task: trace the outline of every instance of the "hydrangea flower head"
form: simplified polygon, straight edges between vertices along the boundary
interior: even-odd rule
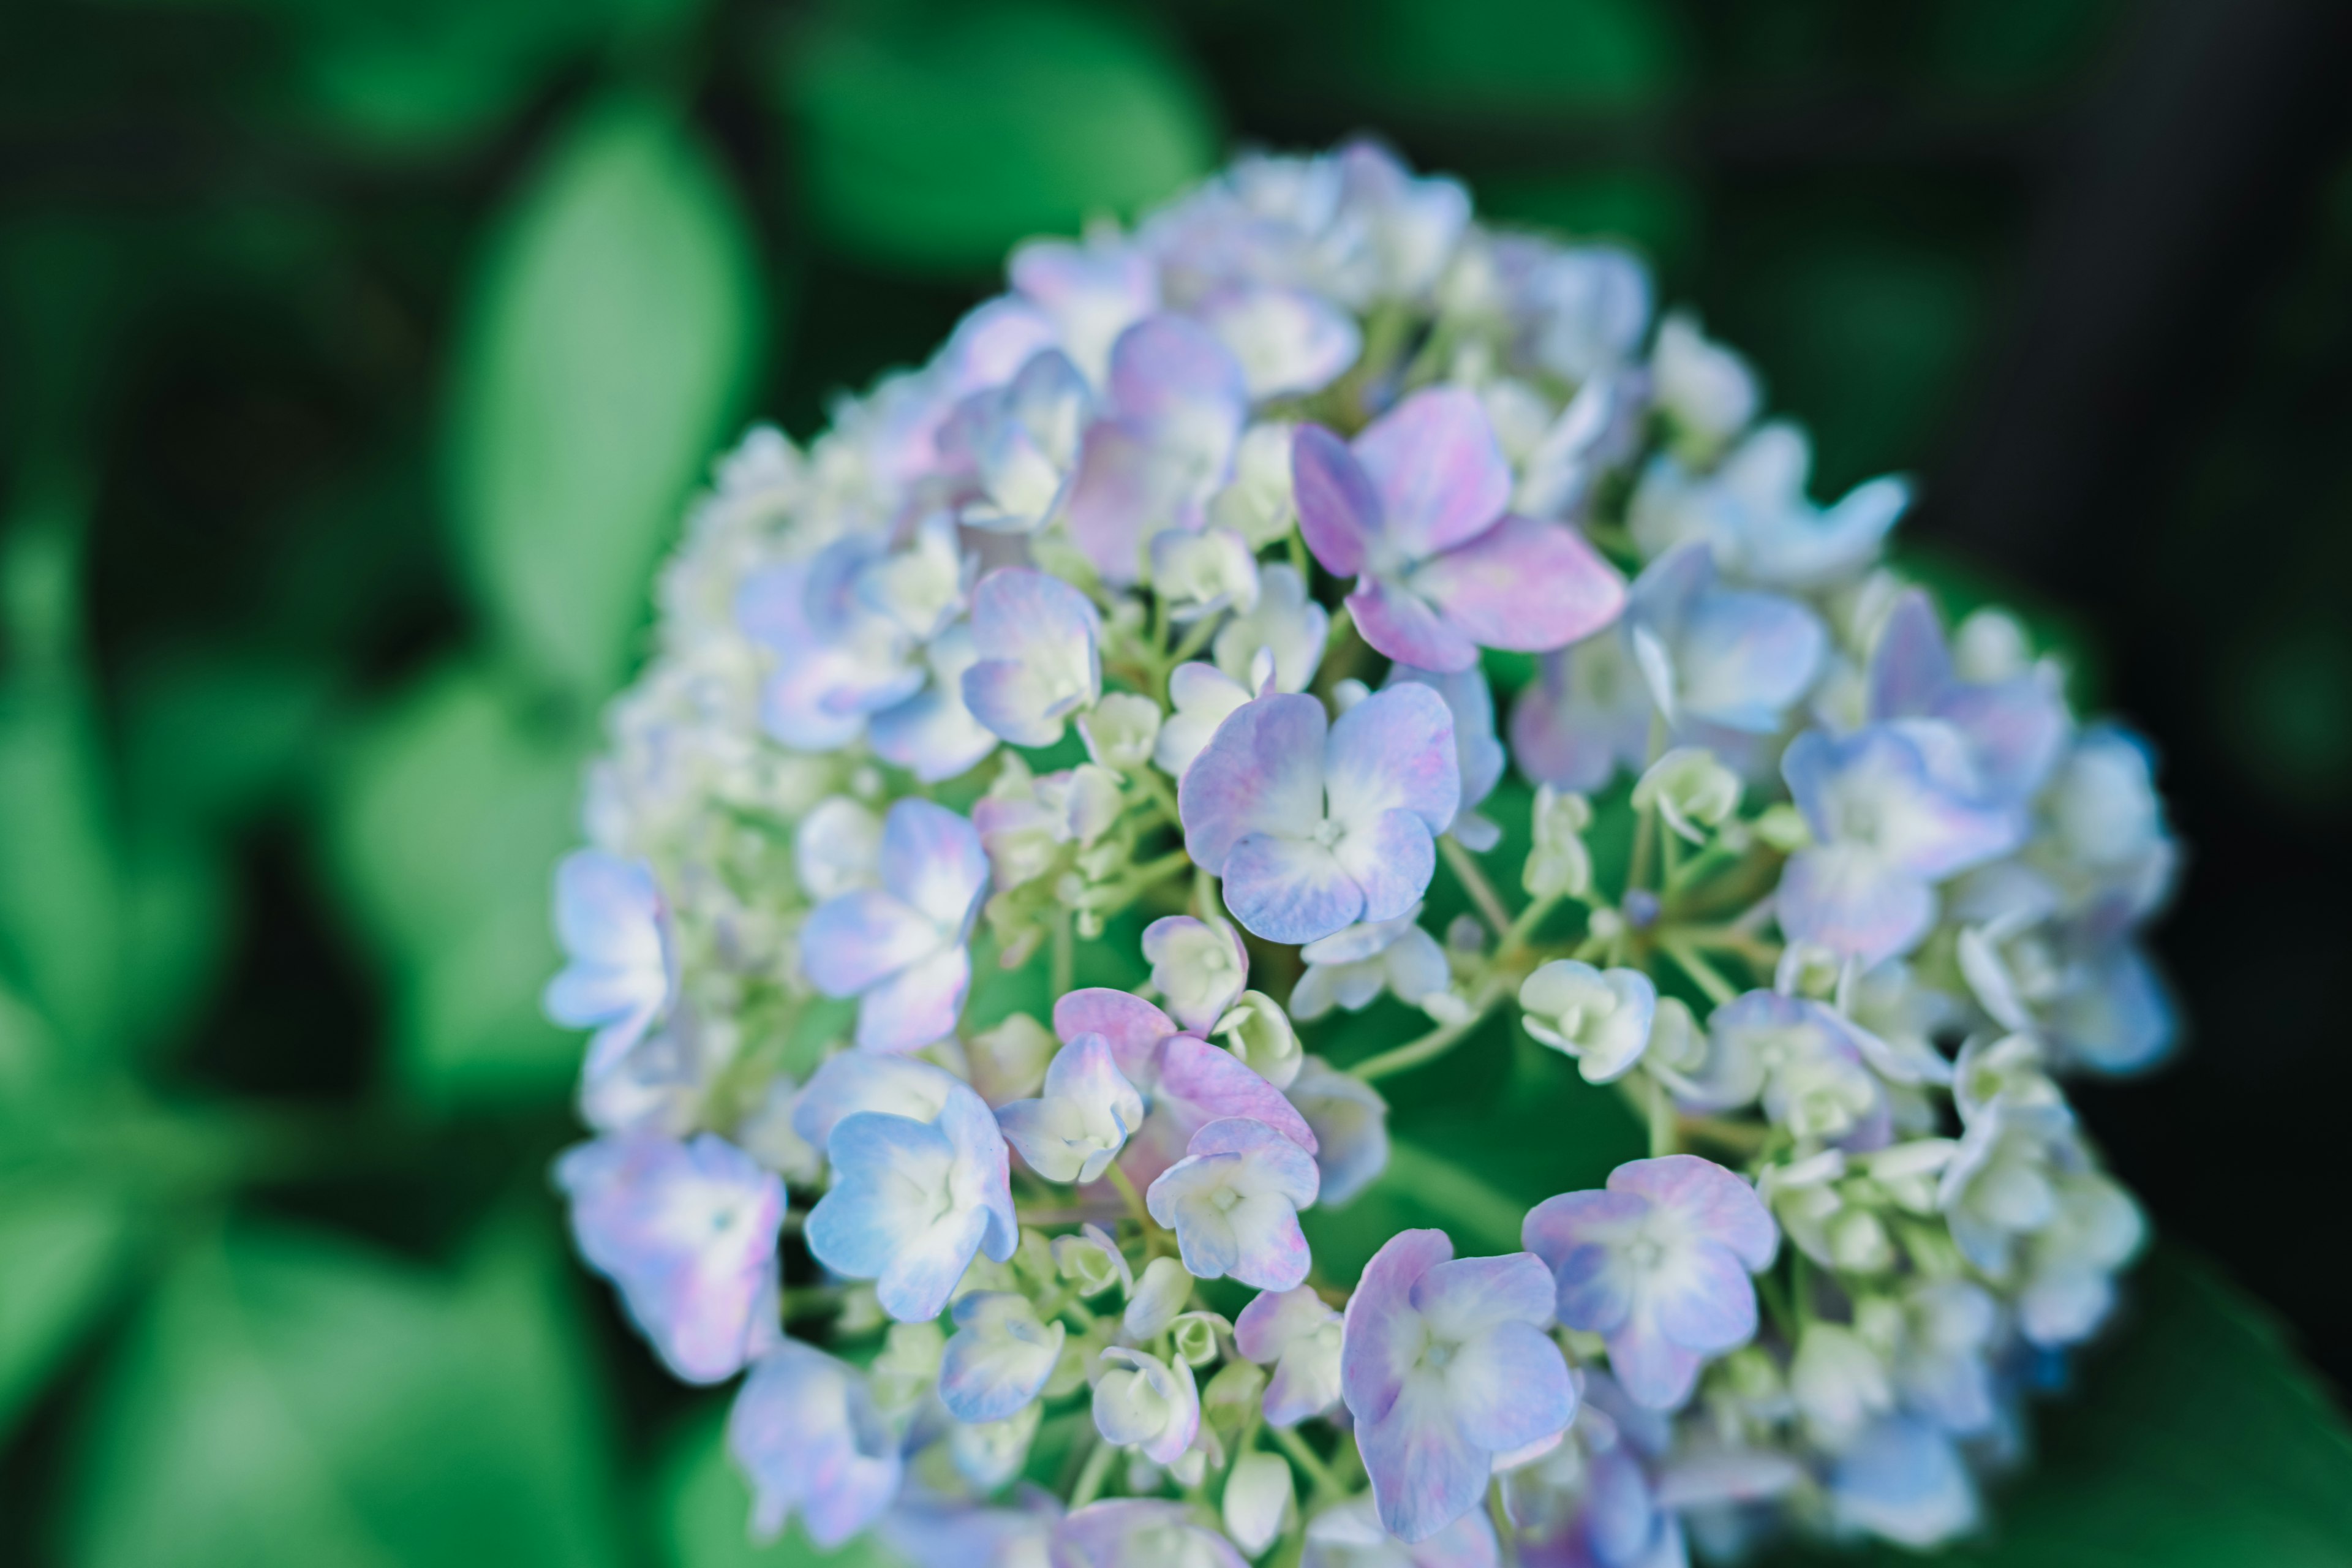
[[[1713,1163],[1690,1155],[1672,1155],[1622,1164],[1611,1174],[1605,1191],[1562,1194],[1531,1209],[1525,1223],[1524,1243],[1553,1273],[1559,1322],[1605,1336],[1612,1373],[1634,1401],[1657,1408],[1674,1408],[1687,1399],[1703,1359],[1746,1342],[1758,1324],[1756,1297],[1749,1275],[1769,1266],[1778,1247],[1778,1229],[1752,1187]]]
[[[1481,1504],[1496,1455],[1516,1452],[1561,1431],[1575,1413],[1575,1395],[1563,1358],[1545,1331],[1552,1314],[1553,1284],[1541,1261],[1528,1253],[1456,1260],[1451,1241],[1439,1230],[1402,1231],[1373,1256],[1349,1302],[1343,1329],[1342,1384],[1382,1526],[1409,1543],[1429,1539]]]
[[[1188,850],[1198,864],[1223,879],[1226,905],[1242,926],[1271,941],[1305,943],[1359,921],[1391,920],[1417,901],[1434,870],[1434,836],[1452,823],[1461,794],[1451,716],[1441,698],[1424,686],[1405,685],[1368,697],[1332,723],[1316,698],[1277,693],[1255,699],[1231,715],[1183,776],[1179,796]]]
[[[1566,646],[1612,620],[1625,601],[1622,579],[1571,529],[1507,514],[1512,476],[1476,398],[1460,390],[1440,388],[1413,393],[1349,444],[1318,426],[1301,426],[1294,448],[1294,479],[1302,531],[1317,559],[1333,574],[1359,579],[1347,605],[1367,643],[1398,661],[1437,672],[1466,669],[1482,646],[1537,652]]]

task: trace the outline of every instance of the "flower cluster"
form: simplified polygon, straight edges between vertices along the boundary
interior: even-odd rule
[[[1654,321],[1646,275],[1625,253],[1479,226],[1463,190],[1360,144],[1320,158],[1252,157],[1134,227],[1028,245],[930,363],[846,402],[805,451],[761,429],[725,460],[661,586],[657,653],[613,712],[579,850],[559,872],[552,1017],[593,1030],[580,1099],[595,1135],[558,1165],[581,1249],[679,1377],[740,1382],[729,1434],[765,1535],[793,1518],[821,1546],[871,1530],[916,1563],[1491,1564],[1502,1561],[1664,1568],[1790,1531],[1934,1544],[1971,1527],[1982,1475],[2018,1450],[2022,1400],[2105,1317],[2143,1226],[2068,1106],[2069,1077],[2143,1068],[2168,1048],[2172,1017],[2136,934],[2165,897],[2175,857],[2144,745],[2071,711],[2062,667],[2013,616],[1981,608],[1953,627],[1884,551],[1910,492],[1893,477],[1817,503],[1802,431],[1767,421],[1750,368],[1681,313]],[[1528,1052],[1564,1093],[1623,1099],[1652,1152],[1527,1210],[1517,1252],[1463,1258],[1445,1231],[1402,1230],[1349,1281],[1318,1266],[1318,1215],[1379,1184],[1391,1152],[1383,1080],[1497,1048]],[[1365,1045],[1371,1006],[1412,1037]]]

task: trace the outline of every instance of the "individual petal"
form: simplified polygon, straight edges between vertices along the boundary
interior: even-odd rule
[[[1446,623],[1482,647],[1534,652],[1560,648],[1612,624],[1625,605],[1627,588],[1623,577],[1573,530],[1562,525],[1507,514],[1486,532],[1423,563],[1409,579],[1414,594],[1433,605]]]
[[[1228,717],[1182,777],[1179,789],[1180,812],[1189,856],[1211,874],[1223,876],[1225,862],[1239,840],[1255,834],[1309,837],[1323,822],[1324,754],[1329,727],[1322,703],[1311,696],[1275,693],[1248,701]]]
[[[953,1314],[958,1331],[947,1342],[940,1367],[939,1391],[942,1403],[959,1422],[977,1424],[1004,1420],[1035,1400],[1053,1371],[1066,1333],[1061,1323],[1040,1323],[1034,1307],[1024,1297],[1006,1292],[976,1291],[957,1300]]]
[[[1443,695],[1426,684],[1405,682],[1381,690],[1355,704],[1330,727],[1323,771],[1330,819],[1353,827],[1394,809],[1418,816],[1433,834],[1444,831],[1461,803],[1462,784],[1453,715]]]
[[[1371,479],[1340,438],[1318,425],[1299,426],[1292,443],[1292,482],[1302,537],[1318,563],[1338,577],[1363,574],[1384,528],[1380,499]]]
[[[1224,858],[1223,896],[1230,912],[1245,929],[1268,941],[1289,943],[1308,942],[1347,927],[1364,913],[1364,891],[1331,849],[1308,838],[1253,834],[1239,840]],[[1399,813],[1400,830],[1383,840],[1379,824],[1357,858],[1367,862],[1379,847],[1418,832],[1425,843],[1428,831],[1416,820]],[[1420,885],[1403,897],[1408,905],[1425,885],[1433,862],[1433,847],[1426,855]]]
[[[885,978],[860,995],[856,1039],[860,1049],[882,1052],[912,1051],[953,1035],[969,990],[971,974],[970,954],[963,946],[950,946]]]
[[[858,994],[887,977],[939,952],[950,941],[928,917],[881,889],[858,889],[820,905],[803,926],[799,937],[801,965],[812,983],[828,996],[845,997]]]
[[[1609,1191],[1636,1193],[1680,1216],[1691,1232],[1724,1247],[1751,1272],[1760,1272],[1770,1265],[1779,1247],[1778,1228],[1752,1184],[1719,1164],[1695,1155],[1677,1154],[1629,1162],[1615,1168],[1607,1181]]]
[[[1416,391],[1367,427],[1356,439],[1351,448],[1381,500],[1386,540],[1403,560],[1416,561],[1459,545],[1486,531],[1503,512],[1511,494],[1512,474],[1477,396],[1464,387],[1446,385]]]
[[[1261,287],[1223,287],[1194,306],[1194,312],[1217,336],[1242,368],[1250,397],[1260,400],[1317,392],[1346,371],[1360,353],[1361,335],[1353,316],[1304,289]]]
[[[1345,604],[1360,635],[1374,650],[1401,662],[1444,673],[1468,669],[1477,663],[1477,643],[1444,616],[1433,604],[1397,579],[1368,574],[1360,578]]]
[[[1092,702],[1100,694],[1099,616],[1084,595],[1049,574],[1024,567],[1004,567],[984,576],[972,591],[971,635],[979,660],[963,676],[965,704],[979,721],[1016,745],[1046,745],[1060,738],[1067,716]]]

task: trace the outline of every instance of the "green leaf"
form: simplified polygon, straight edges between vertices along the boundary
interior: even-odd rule
[[[73,1185],[14,1184],[0,1189],[0,1436],[5,1436],[55,1367],[112,1297],[129,1259],[132,1214],[124,1194],[101,1184],[83,1182]]]
[[[501,1230],[455,1279],[329,1237],[255,1229],[194,1247],[158,1294],[109,1378],[80,1460],[67,1517],[68,1561],[89,1568],[263,1568],[325,1564],[594,1568],[620,1561],[605,1418],[549,1249],[538,1236]]]
[[[2333,1568],[2352,1559],[2352,1432],[2286,1346],[2269,1314],[2193,1256],[2165,1247],[2128,1282],[2123,1327],[2116,1342],[2085,1352],[2079,1385],[2034,1411],[2038,1452],[2015,1489],[1993,1493],[1990,1538],[1954,1551],[1950,1562],[1998,1568]],[[1868,1557],[1826,1553],[1784,1561],[1892,1567],[1918,1559],[1886,1549]]]
[[[831,3],[787,57],[780,85],[784,106],[799,124],[803,182],[814,222],[832,243],[864,257],[908,268],[957,272],[993,268],[1010,245],[1034,233],[1070,232],[1097,213],[1130,214],[1206,174],[1217,157],[1219,136],[1207,90],[1166,41],[1120,11],[1034,0],[956,4]]]
[[[593,105],[568,127],[512,201],[479,268],[457,362],[447,431],[448,496],[471,585],[498,632],[520,656],[588,701],[616,686],[630,662],[631,635],[646,616],[652,570],[695,480],[738,416],[760,364],[764,334],[757,255],[741,211],[708,152],[667,107],[647,99],[617,96]]]
[[[509,694],[480,668],[456,665],[426,679],[368,727],[342,756],[324,809],[329,858],[345,901],[380,956],[394,986],[395,1060],[404,1084],[426,1101],[560,1096],[575,1076],[582,1044],[540,1017],[537,995],[560,962],[548,921],[552,867],[576,837],[576,802],[587,737],[565,729],[545,733],[527,722]]]
[[[755,1546],[750,1536],[751,1489],[724,1450],[724,1408],[717,1408],[688,1424],[676,1436],[656,1480],[656,1511],[665,1568],[793,1568],[822,1563],[835,1568],[894,1568],[899,1560],[866,1537],[852,1542],[832,1553],[820,1552],[803,1534],[796,1521],[776,1542]]]

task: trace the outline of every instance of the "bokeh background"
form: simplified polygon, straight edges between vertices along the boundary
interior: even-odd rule
[[[799,1560],[748,1552],[708,1398],[671,1386],[568,1256],[544,1170],[566,1140],[577,1042],[537,1020],[535,991],[555,963],[543,902],[598,711],[644,646],[648,575],[711,453],[756,416],[812,435],[834,394],[929,352],[1019,237],[1159,199],[1244,145],[1316,146],[1363,129],[1470,183],[1486,214],[1631,241],[1816,431],[1820,493],[1895,468],[1922,483],[1902,549],[1942,582],[2016,599],[2064,639],[2086,688],[2154,737],[2189,865],[2160,946],[2192,1025],[2184,1055],[2150,1079],[2087,1092],[2093,1128],[2177,1250],[2049,1432],[2049,1460],[1990,1551],[2003,1563],[2326,1563],[2352,1554],[2352,1452],[2331,1403],[2352,1371],[2345,1019],[2352,773],[2352,11],[2328,0],[21,0],[0,8],[0,1564],[727,1564]]]

